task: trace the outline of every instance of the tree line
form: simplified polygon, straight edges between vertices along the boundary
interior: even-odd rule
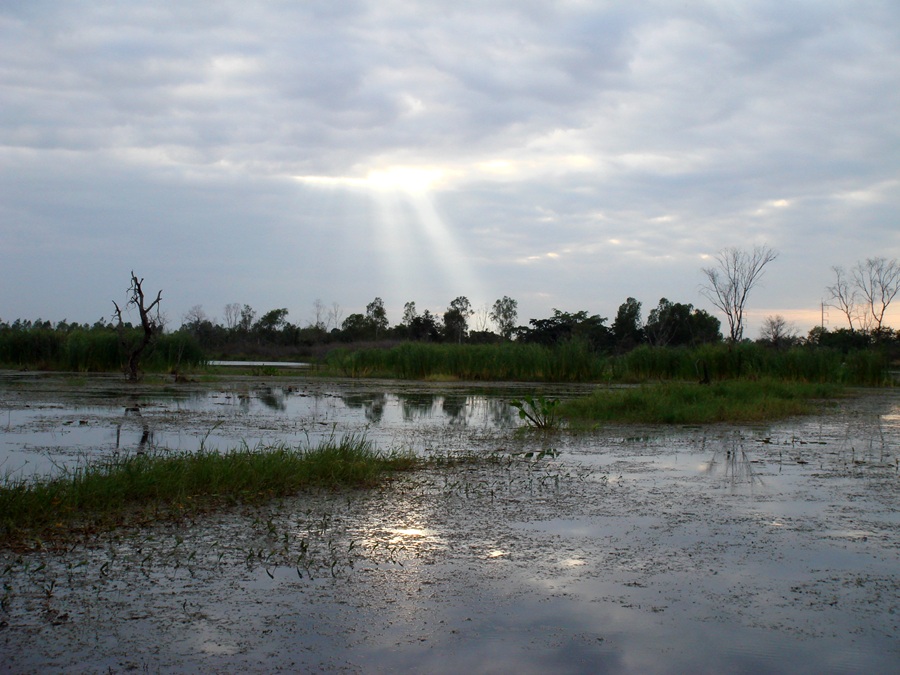
[[[613,320],[587,311],[568,312],[553,308],[551,316],[528,320],[527,324],[519,325],[518,302],[507,295],[476,311],[466,296],[455,297],[443,312],[419,311],[414,300],[405,303],[401,321],[391,327],[382,297],[374,297],[363,312],[344,316],[337,302],[327,306],[318,299],[313,304],[314,318],[304,326],[290,322],[288,308],[275,308],[260,314],[248,304],[232,303],[225,306],[223,323],[209,317],[199,304],[186,313],[176,331],[165,331],[165,318],[160,312],[161,290],[146,310],[156,310],[151,318],[141,313],[141,324],[136,326],[124,321],[119,305],[114,303],[116,322],[100,320],[92,324],[18,320],[11,323],[0,321],[0,337],[32,332],[64,334],[116,332],[127,353],[145,348],[150,338],[174,333],[191,340],[203,353],[227,357],[239,355],[278,356],[317,354],[347,343],[394,343],[404,341],[465,344],[483,344],[511,342],[552,346],[579,339],[597,353],[622,354],[642,345],[657,347],[691,347],[722,342],[744,342],[744,321],[748,298],[769,263],[777,259],[777,252],[765,245],[746,250],[727,248],[719,252],[714,266],[702,270],[707,281],[700,290],[726,318],[727,332],[723,335],[720,319],[692,305],[663,298],[642,318],[642,303],[630,296],[618,308]],[[817,326],[804,338],[781,315],[766,318],[757,342],[779,348],[805,344],[835,347],[845,350],[865,348],[873,344],[900,344],[899,335],[884,324],[885,313],[900,290],[900,264],[895,260],[874,257],[858,263],[849,271],[834,266],[835,282],[826,289],[831,307],[836,307],[848,324],[833,331]],[[132,273],[128,304],[142,310],[144,301],[139,279]]]

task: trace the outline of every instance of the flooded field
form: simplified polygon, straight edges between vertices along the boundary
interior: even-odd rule
[[[285,376],[269,379],[231,378],[216,383],[127,387],[116,378],[44,376],[8,372],[0,377],[0,461],[7,473],[49,473],[106,453],[309,442],[334,434],[364,433],[382,448],[403,447],[423,453],[483,452],[498,457],[493,463],[441,467],[406,475],[376,490],[305,494],[255,509],[237,509],[180,524],[110,534],[64,552],[1,553],[0,672],[175,672],[682,673],[890,673],[900,665],[900,396],[893,391],[865,392],[820,415],[758,426],[656,427],[609,426],[587,433],[535,434],[522,430],[508,399],[532,389],[520,386],[330,381]],[[550,392],[560,397],[582,394],[586,388],[564,387]]]

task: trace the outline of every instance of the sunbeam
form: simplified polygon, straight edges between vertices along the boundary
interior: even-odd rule
[[[479,300],[483,295],[483,287],[464,250],[435,205],[433,194],[447,174],[438,168],[396,166],[370,171],[365,178],[316,176],[297,176],[297,180],[307,185],[333,189],[361,190],[368,193],[376,206],[376,237],[375,248],[382,256],[381,267],[389,286],[385,294],[397,301],[412,299],[409,294],[428,289],[434,294],[444,293],[448,300],[463,293]]]

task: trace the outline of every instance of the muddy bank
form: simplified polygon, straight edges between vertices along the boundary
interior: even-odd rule
[[[882,393],[849,400],[826,415],[759,427],[661,428],[609,428],[590,434],[524,437],[480,428],[465,441],[472,448],[500,452],[504,461],[431,470],[404,476],[377,490],[306,494],[259,509],[222,513],[180,525],[114,534],[68,551],[0,556],[4,590],[0,618],[0,661],[9,672],[294,672],[298,671],[482,673],[895,672],[900,659],[900,511],[897,462],[900,431],[897,395]],[[559,451],[525,459],[523,453],[551,448]],[[441,447],[438,433],[426,444]]]

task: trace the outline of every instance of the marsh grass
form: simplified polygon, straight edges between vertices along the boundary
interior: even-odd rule
[[[455,380],[526,381],[557,381],[580,382],[602,379],[606,360],[592,351],[586,342],[572,341],[555,347],[518,343],[506,343],[493,345],[441,344],[410,342],[401,344],[388,349],[334,350],[328,354],[325,364],[325,373],[354,377],[391,377],[432,381]]]
[[[314,448],[293,448],[281,446],[254,449],[244,448],[221,453],[204,450],[188,453],[120,456],[80,466],[54,478],[18,479],[8,476],[0,483],[0,545],[33,547],[45,540],[95,532],[119,526],[137,525],[199,513],[223,505],[258,502],[295,493],[305,488],[363,487],[375,485],[392,472],[414,469],[420,461],[410,454],[379,452],[367,439],[351,436],[338,441],[329,440]]]
[[[68,332],[50,329],[35,328],[26,330],[0,330],[0,365],[5,367],[82,372],[109,372],[122,369],[125,358],[118,333],[109,329],[74,330]],[[174,369],[195,368],[205,364],[206,358],[196,340],[189,334],[181,332],[162,335],[141,361],[141,368],[147,371],[162,372]],[[134,340],[137,333],[132,331],[129,335]]]
[[[739,380],[718,382],[708,386],[682,382],[673,382],[629,388],[600,388],[588,396],[564,402],[560,405],[560,414],[576,425],[606,422],[662,424],[700,424],[722,422],[752,422],[778,419],[813,412],[822,401],[839,397],[842,391],[840,387],[835,385],[788,382],[766,379],[757,381]]]
[[[554,382],[598,382],[697,381],[707,375],[711,380],[754,379],[771,378],[794,382],[828,382],[847,385],[880,386],[886,382],[889,359],[884,351],[871,349],[847,353],[823,347],[806,346],[777,350],[753,343],[703,345],[691,348],[641,346],[623,355],[612,356],[593,351],[587,342],[574,340],[551,346],[514,342],[480,345],[441,344],[410,342],[388,348],[336,349],[329,353],[320,374],[356,377],[387,377],[433,381],[470,380]]]

